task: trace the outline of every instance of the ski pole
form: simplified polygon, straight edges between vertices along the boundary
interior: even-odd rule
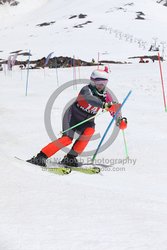
[[[166,100],[165,93],[164,83],[162,69],[160,55],[158,51],[158,58],[160,71],[160,75],[161,79],[162,87],[163,98],[165,111],[167,112]]]
[[[29,77],[30,61],[30,55],[31,51],[29,49],[28,63],[27,73],[26,84],[26,89],[25,96],[27,96],[28,89]]]
[[[125,135],[125,133],[123,129],[122,131],[123,137],[125,150],[126,158],[130,157],[128,155],[128,149],[126,140]]]
[[[112,124],[116,118],[121,109],[125,103],[132,92],[131,89],[123,101],[120,107],[117,111],[113,117],[104,133],[100,142],[94,154],[92,159],[92,163],[93,163],[100,148],[110,128]]]
[[[106,110],[104,110],[104,111],[93,116],[83,121],[78,123],[67,129],[63,131],[60,131],[61,134],[63,134],[68,131],[73,129],[74,128],[78,127],[79,126],[92,119],[93,119],[98,116],[106,112]]]

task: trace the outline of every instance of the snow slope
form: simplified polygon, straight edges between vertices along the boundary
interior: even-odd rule
[[[83,250],[93,249],[116,250],[135,249],[146,250],[150,249],[155,250],[159,249],[166,250],[166,225],[165,221],[167,216],[166,207],[166,180],[167,174],[165,160],[167,132],[166,127],[167,118],[163,108],[161,89],[159,78],[158,63],[144,65],[139,64],[129,65],[113,65],[109,86],[121,101],[131,88],[133,92],[125,107],[123,114],[128,117],[129,124],[126,133],[130,159],[136,160],[135,166],[131,162],[124,164],[118,163],[119,159],[126,160],[121,132],[113,145],[97,157],[100,162],[106,158],[116,164],[107,171],[102,171],[102,175],[90,176],[73,172],[68,176],[58,176],[41,171],[37,168],[33,167],[14,159],[15,154],[26,159],[37,153],[41,148],[50,141],[45,130],[43,119],[45,106],[50,96],[57,86],[55,74],[55,70],[46,70],[45,75],[40,70],[30,72],[30,83],[27,97],[25,97],[25,88],[26,72],[20,73],[17,69],[10,74],[5,75],[1,72],[1,91],[0,108],[1,118],[0,127],[1,135],[0,156],[1,160],[0,195],[0,210],[1,216],[0,231],[1,237],[0,244],[2,249],[26,250],[65,249],[77,250],[79,248]],[[53,109],[52,122],[56,133],[61,130],[61,122],[62,108],[66,102],[76,95],[79,90],[79,85],[76,91],[72,88],[64,93],[64,98],[56,102]],[[97,118],[97,132],[103,133],[108,124],[110,118],[107,114],[103,117]],[[73,69],[58,69],[59,84],[69,80]],[[86,78],[94,68],[80,68],[82,77]],[[65,153],[59,152],[55,157],[61,158]],[[88,148],[94,148],[94,143],[91,142]],[[88,160],[82,157],[85,162]]]
[[[141,1],[136,1],[131,2],[123,0],[116,1],[106,0],[98,2],[94,0],[85,2],[80,0],[71,1],[59,0],[45,0],[35,1],[29,0],[24,1],[22,0],[17,7],[1,6],[0,11],[0,19],[1,27],[0,31],[1,39],[0,57],[6,58],[10,52],[18,50],[31,50],[34,59],[45,56],[52,51],[57,55],[72,56],[74,55],[84,60],[91,60],[93,56],[97,60],[97,53],[100,52],[100,60],[104,59],[113,60],[113,59],[126,60],[130,56],[147,54],[151,44],[155,42],[154,38],[158,38],[156,42],[162,52],[163,47],[162,43],[167,40],[166,33],[166,8],[153,0]],[[145,20],[136,20],[137,12],[143,12]],[[37,25],[46,22],[56,22],[51,25],[40,27]],[[75,26],[89,21],[93,22],[85,25],[81,28],[73,28]],[[78,14],[83,14],[88,15],[84,18],[80,19]],[[76,18],[68,19],[75,15]],[[86,54],[84,47],[88,50]]]
[[[44,123],[44,111],[50,96],[62,84],[73,79],[73,68],[36,70],[30,70],[28,96],[25,96],[25,89],[27,72],[14,67],[12,72],[0,71],[0,198],[0,249],[5,250],[79,250],[167,250],[166,229],[167,214],[166,205],[167,187],[166,180],[167,176],[166,163],[167,131],[167,115],[164,111],[158,62],[145,64],[110,65],[110,81],[108,85],[121,102],[131,88],[132,94],[123,109],[123,115],[128,118],[128,128],[125,132],[128,146],[129,162],[125,158],[125,152],[122,133],[119,134],[116,140],[108,149],[97,156],[97,163],[109,162],[113,165],[107,169],[103,168],[101,175],[90,176],[74,172],[67,176],[57,176],[17,160],[14,156],[21,157],[27,159],[39,152],[42,147],[50,142]],[[99,30],[98,27],[103,24],[133,35],[147,41],[157,34],[159,41],[166,39],[163,30],[165,23],[163,18],[166,8],[151,1],[134,1],[135,5],[127,6],[127,11],[119,12],[112,8],[123,6],[129,2],[123,1],[105,1],[101,2],[65,1],[32,1],[21,1],[16,13],[9,7],[0,8],[0,19],[1,49],[0,57],[7,57],[11,50],[32,48],[34,58],[54,50],[57,54],[72,55],[89,59],[96,56],[99,50],[102,58],[125,58],[145,51],[133,43],[126,42],[115,37],[115,33],[108,30]],[[77,85],[77,89],[72,87],[64,92],[54,103],[51,120],[55,135],[61,130],[61,119],[64,107],[72,98],[76,97],[81,85]],[[111,118],[107,113],[96,118],[96,131],[102,136]],[[81,67],[76,70],[77,78],[89,78],[90,74],[95,67]],[[147,13],[145,25],[134,20],[134,11],[142,11]],[[88,19],[68,19],[68,17],[82,12],[88,14]],[[93,23],[86,26],[82,29],[73,29],[72,26],[93,19]],[[36,24],[53,20],[57,22],[51,26],[40,28],[35,27]],[[163,62],[164,81],[166,89],[167,75],[167,64]],[[87,149],[91,150],[98,144],[99,140],[90,142]],[[64,156],[64,152],[60,151],[54,156],[59,159]],[[87,157],[80,157],[87,163]],[[57,29],[57,33],[53,33],[53,29]],[[8,17],[5,10],[9,11]],[[112,11],[107,14],[106,10]],[[162,26],[162,30],[157,27]],[[68,31],[63,28],[68,27]],[[18,38],[21,33],[22,37]]]

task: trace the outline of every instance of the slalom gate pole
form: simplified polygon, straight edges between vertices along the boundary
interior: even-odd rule
[[[126,139],[124,130],[122,130],[123,138],[124,142],[125,152],[126,158],[130,157],[128,155],[128,149]]]
[[[29,77],[29,73],[30,59],[30,52],[32,51],[29,50],[28,64],[27,72],[26,85],[26,91],[25,95],[27,96],[28,89]]]
[[[6,75],[6,64],[3,64],[3,66],[5,77]]]
[[[59,82],[58,71],[57,58],[55,56],[55,62],[56,76],[57,82],[57,86],[59,86]]]
[[[165,111],[167,112],[166,100],[165,93],[164,83],[162,69],[160,55],[158,51],[158,58],[160,71],[160,75],[161,79],[162,87],[163,98]]]
[[[81,79],[80,76],[80,68],[79,61],[79,57],[78,60],[78,66],[77,64],[78,68],[78,73],[79,79]]]
[[[22,69],[20,69],[21,73],[21,81],[22,79]]]
[[[73,129],[74,128],[75,128],[83,124],[92,119],[93,119],[98,116],[105,113],[106,112],[107,112],[105,109],[104,111],[93,116],[77,124],[76,124],[73,126],[65,130],[60,132],[62,134],[63,134],[68,131]]]
[[[102,137],[101,141],[100,141],[98,146],[92,158],[92,163],[93,163],[100,148],[110,128],[112,124],[116,118],[121,109],[129,97],[132,92],[131,89],[123,101],[120,107],[115,114],[109,124]]]
[[[73,64],[72,62],[73,72],[73,79],[74,83],[76,83],[76,64],[75,57],[73,54],[73,59],[72,60]],[[75,84],[73,85],[73,89],[77,90],[77,85]]]

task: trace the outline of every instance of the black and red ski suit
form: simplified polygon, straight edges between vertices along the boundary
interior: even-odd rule
[[[63,122],[62,126],[64,131],[73,126],[97,114],[100,108],[103,108],[103,102],[112,102],[112,98],[110,94],[106,91],[98,92],[95,87],[90,84],[85,86],[81,89],[77,98],[73,104],[67,109],[63,117]],[[62,148],[71,144],[74,137],[74,133],[77,132],[79,135],[78,139],[74,143],[69,153],[75,156],[78,156],[78,154],[81,154],[87,145],[91,137],[95,131],[95,127],[94,118],[79,126],[64,133],[62,137],[50,143],[45,147],[41,151],[48,157],[50,157]]]

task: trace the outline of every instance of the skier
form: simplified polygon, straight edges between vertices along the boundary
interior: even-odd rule
[[[78,123],[85,120],[90,117],[96,115],[100,108],[104,109],[110,112],[112,117],[119,108],[121,104],[113,103],[113,100],[111,96],[105,88],[108,82],[109,74],[105,67],[105,70],[98,69],[93,71],[90,78],[90,83],[82,88],[79,93],[75,101],[66,111],[63,118],[62,125],[64,131]],[[46,167],[46,160],[53,155],[62,148],[71,144],[74,137],[74,133],[77,132],[79,135],[78,139],[75,141],[71,149],[67,155],[65,155],[61,162],[63,164],[76,167],[78,166],[77,156],[81,154],[84,150],[95,131],[95,127],[94,118],[81,125],[64,133],[63,133],[62,137],[50,143],[46,146],[34,157],[27,161],[27,162],[45,167]],[[125,129],[127,126],[127,119],[123,118],[119,115],[117,118],[117,125],[121,129]]]

